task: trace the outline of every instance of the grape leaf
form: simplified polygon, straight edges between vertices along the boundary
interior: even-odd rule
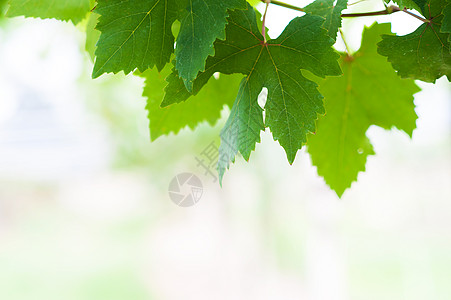
[[[322,97],[316,89],[316,84],[303,76],[300,70],[305,69],[321,77],[328,75],[340,75],[341,71],[337,61],[338,56],[331,47],[334,42],[322,27],[325,19],[315,16],[307,15],[293,19],[280,36],[276,39],[265,42],[257,26],[256,15],[252,7],[248,6],[247,10],[238,10],[230,12],[229,23],[226,28],[226,39],[215,41],[215,56],[207,58],[206,71],[199,74],[194,83],[194,89],[200,89],[216,71],[226,74],[239,73],[247,75],[241,87],[232,111],[241,111],[234,106],[244,102],[252,102],[248,106],[255,113],[257,102],[257,97],[264,86],[268,89],[268,99],[265,107],[266,117],[266,125],[271,129],[274,139],[278,141],[286,151],[288,160],[292,164],[297,152],[305,141],[307,132],[314,130],[317,114],[323,112]],[[171,76],[166,91],[168,95],[179,89],[180,85],[176,76]],[[223,130],[220,154],[229,158],[234,155],[228,148],[223,146],[227,143]],[[239,143],[240,148],[231,150],[240,151],[245,157],[248,152],[248,143]],[[221,177],[225,169],[225,164],[220,161],[218,167]],[[163,105],[174,103],[177,99],[164,98]],[[229,124],[235,117],[231,114]]]
[[[91,13],[89,17],[88,21],[86,25],[86,32],[85,49],[92,61],[93,63],[95,60],[95,51],[97,47],[98,46],[96,46],[100,36],[100,32],[99,31],[95,29],[96,25],[98,22],[99,15],[95,13]]]
[[[404,36],[382,35],[383,40],[378,45],[378,52],[382,55],[388,57],[388,61],[392,63],[393,67],[402,78],[411,78],[434,83],[436,80],[444,75],[451,81],[451,61],[449,33],[441,33],[441,23],[443,18],[442,11],[444,4],[444,0],[429,0],[425,7],[425,16],[430,22],[423,24],[410,34]]]
[[[86,15],[90,10],[90,0],[67,0],[63,1],[47,0],[10,0],[9,2],[10,6],[6,16],[13,17],[20,16],[40,18],[42,19],[49,18],[53,18],[65,21],[71,21],[75,24],[79,23]]]
[[[162,104],[163,107],[174,103],[179,103],[185,101],[193,95],[197,95],[204,85],[211,77],[211,72],[206,73],[206,72],[200,74],[199,78],[196,79],[193,83],[193,89],[190,94],[187,89],[183,81],[179,76],[177,71],[174,67],[173,72],[165,79],[169,83],[165,89],[165,95]],[[261,20],[261,15],[258,11],[254,11],[257,19],[257,28],[261,28],[262,24]],[[247,1],[251,4],[261,1]],[[266,27],[266,33],[268,30]],[[268,34],[267,36],[268,40],[269,38]],[[238,85],[237,88],[238,91]]]
[[[92,76],[96,78],[105,73],[111,72],[116,73],[123,71],[127,74],[138,68],[141,73],[155,65],[160,71],[170,59],[174,49],[174,37],[171,30],[172,25],[176,19],[179,9],[179,3],[175,0],[130,0],[126,1],[116,0],[99,0],[95,12],[101,15],[96,28],[102,33],[97,45],[96,60]]]
[[[343,77],[329,77],[320,83],[320,92],[324,95],[327,115],[318,120],[316,135],[309,135],[307,145],[313,163],[317,168],[318,174],[322,176],[330,187],[340,196],[357,178],[358,173],[365,170],[367,156],[374,154],[373,148],[365,134],[371,125],[376,125],[386,129],[396,127],[411,136],[416,124],[417,117],[414,109],[413,94],[420,90],[411,79],[401,79],[395,72],[376,51],[376,44],[380,39],[380,35],[390,33],[390,24],[375,24],[369,28],[364,29],[361,48],[352,57],[342,54],[340,61],[344,73]]]
[[[162,108],[160,106],[161,99],[163,98],[163,89],[166,83],[164,79],[171,71],[167,65],[160,73],[155,68],[144,72],[140,75],[146,79],[143,95],[147,100],[147,107],[151,140],[155,140],[162,135],[166,135],[172,132],[176,134],[183,128],[187,126],[193,129],[202,121],[207,121],[213,126],[220,117],[221,111],[225,105],[232,106],[236,91],[229,86],[239,85],[242,75],[220,75],[218,79],[214,77],[211,79],[202,91],[191,99],[183,103],[175,104]]]
[[[187,88],[191,89],[192,81],[199,71],[204,69],[206,58],[214,53],[212,46],[216,38],[223,38],[227,15],[227,9],[240,8],[246,8],[246,0],[231,0],[227,1],[219,0],[131,0],[127,1],[115,0],[99,0],[97,5],[96,12],[101,15],[97,28],[101,33],[96,54],[96,60],[92,77],[96,78],[104,73],[124,71],[125,75],[136,69],[142,72],[149,68],[156,66],[160,71],[170,60],[171,55],[174,51],[174,37],[171,28],[176,19],[180,19],[182,22],[176,45],[177,67],[185,81]]]
[[[326,18],[325,22],[323,26],[328,32],[329,36],[335,40],[337,36],[338,30],[341,26],[341,12],[347,8],[347,0],[338,0],[334,7],[334,0],[317,0],[304,8],[304,12],[320,16]]]
[[[187,89],[191,92],[192,90],[193,81],[196,77],[199,71],[203,71],[205,67],[205,61],[209,55],[214,55],[213,43],[218,38],[225,39],[225,27],[228,14],[227,10],[238,9],[245,9],[247,6],[245,0],[211,0],[207,1],[203,0],[189,0],[189,4],[181,21],[181,29],[178,36],[175,52],[177,59],[176,68],[180,77],[183,79]]]
[[[263,110],[258,104],[256,100],[261,89],[261,83],[257,80],[249,80],[249,78],[243,78],[241,82],[239,91],[230,114],[224,127],[221,131],[221,143],[219,149],[219,158],[217,167],[219,174],[219,181],[221,184],[226,168],[228,168],[230,163],[235,161],[235,156],[240,152],[246,160],[249,160],[250,154],[255,148],[256,143],[260,142],[260,131],[264,131],[265,127],[263,119]]]

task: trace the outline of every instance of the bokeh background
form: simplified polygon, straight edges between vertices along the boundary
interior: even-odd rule
[[[286,299],[376,299],[443,300],[451,298],[451,85],[444,77],[434,85],[417,82],[424,90],[414,96],[419,118],[412,139],[397,130],[388,131],[372,126],[368,133],[377,155],[369,157],[366,172],[359,175],[359,180],[339,199],[316,173],[307,154],[302,150],[291,167],[282,149],[267,131],[248,163],[239,159],[226,174],[222,188],[197,165],[196,157],[212,142],[219,143],[218,134],[229,111],[224,111],[222,120],[214,127],[202,123],[195,132],[186,129],[176,136],[161,137],[150,144],[141,77],[108,75],[94,81],[90,77],[92,62],[85,50],[85,23],[78,26],[58,21],[16,18],[5,20],[0,19],[0,300],[11,300]],[[168,186],[173,176],[184,172],[194,173],[203,181],[204,189],[201,201],[191,208],[179,208],[169,199]],[[400,12],[386,17],[345,20],[344,31],[351,48],[358,49],[362,27],[376,21],[392,21],[395,33],[406,34],[416,28],[416,20]],[[268,15],[269,35],[276,37],[296,13],[271,5]],[[364,1],[349,7],[354,11],[383,10],[382,2]],[[286,0],[303,7],[307,2]],[[344,49],[339,40],[336,49]]]

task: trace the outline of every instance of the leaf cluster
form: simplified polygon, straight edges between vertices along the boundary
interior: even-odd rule
[[[274,139],[284,148],[289,164],[293,163],[299,150],[306,144],[312,161],[329,186],[340,196],[365,168],[367,157],[375,153],[365,132],[373,125],[386,129],[397,128],[410,136],[417,125],[413,95],[420,90],[413,80],[432,82],[445,75],[451,81],[451,0],[394,0],[400,7],[396,11],[416,10],[423,24],[405,36],[392,35],[389,24],[376,24],[364,29],[361,47],[357,52],[338,53],[333,47],[342,23],[343,12],[348,6],[347,0],[317,0],[301,10],[306,13],[291,20],[279,37],[272,39],[267,38],[262,17],[252,6],[260,1],[232,0],[74,0],[63,1],[43,0],[9,0],[8,17],[20,16],[56,19],[78,23],[89,15],[87,46],[89,52],[95,51],[92,77],[96,78],[106,73],[134,72],[145,78],[144,96],[148,99],[149,122],[152,140],[170,133],[175,133],[187,126],[193,129],[201,122],[216,123],[224,106],[230,107],[230,113],[220,135],[221,142],[217,167],[221,179],[239,152],[247,161],[260,139],[261,132],[269,129]],[[258,99],[264,87],[268,92],[265,106],[259,106]]]

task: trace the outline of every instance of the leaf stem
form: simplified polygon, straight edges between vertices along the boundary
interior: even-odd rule
[[[347,4],[348,7],[351,6],[361,3],[367,0],[358,0],[358,1],[351,3]]]
[[[430,23],[430,20],[426,19],[411,12],[406,9],[408,8],[404,8],[402,11],[418,19],[419,20],[420,20],[425,23]]]
[[[266,17],[269,5],[270,2],[271,4],[271,0],[264,0],[264,1],[266,4],[266,6],[262,21],[262,33],[264,41],[264,43],[265,45],[267,41],[266,38],[266,24],[265,26],[266,21]]]
[[[347,43],[342,30],[340,29],[339,28],[339,32],[341,36],[341,37],[346,49],[347,56],[348,58],[352,57],[351,55],[351,51]]]
[[[261,2],[268,4],[270,3],[273,4],[283,7],[298,11],[304,12],[304,10],[302,8],[289,4],[279,1],[275,0],[261,0]]]

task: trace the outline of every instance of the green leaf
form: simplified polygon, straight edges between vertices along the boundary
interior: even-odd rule
[[[99,0],[95,12],[101,15],[97,28],[101,33],[96,54],[96,60],[92,77],[96,78],[105,73],[117,73],[121,71],[127,74],[136,69],[142,72],[155,66],[160,70],[169,62],[174,49],[174,37],[171,27],[178,17],[182,22],[176,45],[177,67],[188,88],[192,89],[192,81],[196,76],[198,72],[204,69],[206,57],[214,54],[213,43],[217,38],[223,38],[228,9],[241,8],[246,8],[246,0],[231,0],[227,1],[219,0],[124,0]]]
[[[161,108],[160,103],[164,93],[163,89],[166,83],[164,79],[171,71],[168,65],[160,73],[155,69],[145,71],[141,76],[147,79],[146,80],[143,96],[147,99],[147,107],[151,140],[154,140],[161,136],[171,133],[177,134],[182,128],[188,127],[193,129],[201,122],[206,121],[213,126],[220,117],[221,111],[225,105],[232,107],[236,90],[229,87],[238,85],[242,77],[241,75],[220,75],[217,80],[214,76],[199,94],[193,97],[188,101]]]
[[[393,67],[402,78],[408,78],[417,79],[428,82],[434,82],[445,74],[451,82],[451,61],[449,33],[441,33],[441,24],[443,18],[442,11],[444,4],[444,0],[430,0],[426,5],[426,18],[431,21],[420,26],[413,33],[403,36],[382,35],[383,40],[378,45],[378,52],[382,55],[388,57],[388,61],[392,63]]]
[[[160,71],[170,59],[174,49],[174,37],[171,30],[172,25],[176,19],[179,9],[179,3],[175,0],[99,0],[95,12],[101,15],[97,28],[101,33],[96,52],[96,60],[92,76],[96,78],[105,73],[111,72],[116,73],[123,71],[127,74],[138,68],[141,73],[155,65]]]
[[[177,59],[176,68],[180,77],[183,79],[188,90],[192,91],[193,80],[195,79],[199,71],[203,71],[205,67],[205,62],[208,56],[214,55],[213,43],[217,38],[221,39],[225,39],[225,27],[228,14],[227,10],[240,9],[246,9],[247,5],[245,0],[211,0],[207,1],[203,0],[189,0],[189,4],[185,11],[182,21],[180,33],[177,39],[177,44],[175,52]]]
[[[198,78],[193,82],[193,89],[190,94],[187,89],[182,79],[180,78],[176,69],[172,70],[174,71],[165,79],[169,83],[165,89],[165,94],[164,99],[161,105],[164,106],[170,105],[174,103],[179,103],[185,101],[193,95],[197,95],[203,87],[207,81],[211,78],[212,72],[206,72],[200,73]],[[260,20],[261,16],[258,11],[254,11],[257,19],[257,28],[253,23],[253,30],[259,31],[259,27],[261,29],[262,23]]]
[[[320,92],[324,95],[327,114],[318,121],[316,135],[309,135],[307,145],[313,164],[317,166],[318,174],[323,177],[328,185],[340,196],[357,178],[358,173],[365,170],[367,156],[374,154],[373,148],[366,136],[366,132],[371,125],[376,125],[386,129],[396,127],[411,136],[416,124],[417,117],[414,109],[413,94],[420,90],[415,84],[413,80],[399,78],[384,58],[378,55],[376,49],[376,44],[380,39],[380,35],[390,33],[390,24],[376,24],[364,30],[361,48],[352,57],[342,54],[340,61],[344,74],[340,77],[330,77],[320,83]]]
[[[86,15],[90,10],[90,0],[67,0],[63,1],[59,0],[55,1],[56,0],[9,0],[10,7],[7,13],[8,17],[24,16],[44,19],[49,18],[53,18],[65,21],[71,21],[75,24],[79,23]]]
[[[193,92],[198,91],[216,71],[226,74],[239,73],[247,75],[245,79],[248,83],[242,83],[240,92],[235,103],[237,106],[241,101],[253,104],[248,106],[254,113],[257,103],[257,96],[265,86],[268,90],[268,99],[265,107],[266,117],[266,125],[271,129],[274,139],[278,141],[286,151],[289,162],[293,162],[296,154],[306,140],[306,133],[314,130],[317,114],[323,112],[322,97],[317,90],[315,83],[305,78],[301,73],[301,69],[308,70],[320,77],[328,75],[340,75],[341,71],[337,61],[338,56],[331,47],[334,42],[322,27],[324,19],[320,17],[308,15],[293,19],[280,36],[276,39],[270,40],[265,43],[257,25],[255,12],[250,5],[246,11],[238,10],[230,13],[229,23],[226,28],[226,39],[215,41],[215,56],[207,59],[206,70],[199,74],[193,85]],[[180,83],[176,76],[170,76],[163,105],[167,105],[179,101],[177,97],[171,98],[167,95],[175,95],[180,89]],[[248,143],[239,143],[247,146],[237,149],[246,157],[248,150]],[[232,157],[225,153],[225,147],[220,147],[220,156]],[[224,171],[224,163],[219,165],[220,176]],[[223,133],[221,145],[228,143]],[[234,106],[233,111],[242,111]],[[234,118],[233,113],[230,118]]]
[[[235,156],[240,152],[246,160],[249,160],[250,154],[255,148],[256,143],[260,142],[260,131],[264,131],[265,127],[263,119],[262,109],[255,100],[258,96],[261,89],[261,83],[243,77],[238,94],[228,119],[224,127],[221,132],[221,144],[219,150],[220,153],[218,163],[219,178],[221,183],[226,169],[229,168],[230,162],[235,162]],[[251,85],[256,85],[255,87]]]
[[[96,46],[100,36],[100,32],[99,31],[95,29],[97,22],[98,24],[99,15],[95,13],[91,13],[89,17],[88,21],[86,25],[86,34],[85,49],[88,54],[93,62],[95,61],[95,51],[97,47],[98,46]]]
[[[328,32],[329,36],[335,40],[337,36],[338,30],[341,26],[341,14],[343,10],[347,8],[347,0],[338,0],[335,6],[334,4],[335,0],[317,0],[304,8],[304,12],[320,16],[326,19],[323,26]]]

